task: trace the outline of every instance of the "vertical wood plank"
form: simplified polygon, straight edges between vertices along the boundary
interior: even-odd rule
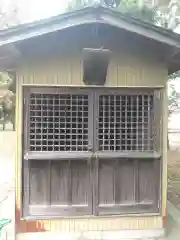
[[[49,199],[50,193],[49,182],[50,184],[49,173],[50,169],[49,168],[49,162],[47,161],[31,161],[30,164],[30,204],[34,205],[38,204],[43,205],[48,205],[50,204]]]
[[[134,162],[134,194],[135,202],[138,203],[139,203],[139,163],[138,159],[135,159]]]
[[[114,55],[109,63],[109,65],[107,71],[107,75],[105,85],[108,86],[115,86],[113,87],[117,86],[118,78],[118,61]]]
[[[100,166],[99,162],[99,158],[98,157],[94,157],[96,158],[91,160],[93,160],[92,163],[92,183],[93,181],[92,187],[92,191],[93,195],[92,204],[93,214],[96,215],[98,214],[98,205],[100,201],[99,200],[99,166]],[[93,180],[94,178],[94,182]]]
[[[168,123],[168,99],[167,88],[167,84],[166,86],[163,90],[162,94],[162,98],[163,100],[161,106],[163,114],[162,131],[162,136],[161,140],[162,144],[162,156],[163,154],[162,163],[162,180],[161,178],[162,184],[162,192],[161,190],[162,198],[162,213],[163,217],[166,217],[167,211],[167,173],[167,143],[168,127],[167,129]],[[167,81],[167,78],[166,79]]]
[[[140,162],[139,163],[139,201],[142,202],[146,202],[150,201],[154,202],[155,200],[155,188],[156,188],[155,184],[154,179],[156,176],[156,174],[154,168],[154,161],[152,160],[145,160]]]
[[[23,207],[22,209],[23,211],[23,215],[28,215],[29,210],[30,198],[30,181],[29,170],[30,162],[23,159],[22,158],[23,163],[22,161],[22,166],[23,180],[22,184],[23,194],[23,205],[22,203]]]
[[[23,98],[25,98],[21,100],[23,100],[23,110],[22,114],[23,120],[23,130],[22,128],[23,135],[23,139],[24,137],[22,147],[24,152],[28,151],[29,149],[30,136],[29,133],[30,129],[29,127],[30,113],[30,96],[29,92],[27,88],[24,88],[23,91]]]
[[[52,161],[51,176],[51,205],[67,205],[69,201],[68,197],[69,197],[68,191],[69,192],[70,183],[69,174],[70,174],[69,163],[68,161]]]
[[[153,133],[154,143],[155,151],[160,152],[161,150],[161,125],[162,109],[161,107],[162,103],[162,95],[161,91],[155,91],[154,96],[154,102],[152,112],[154,117],[153,122]]]
[[[115,204],[115,191],[114,174],[115,176],[114,161],[112,160],[102,160],[101,162],[100,160],[99,171],[99,204]]]
[[[154,192],[155,190],[154,205],[154,210],[156,211],[160,211],[161,207],[162,207],[161,204],[160,199],[161,201],[161,176],[162,178],[161,173],[161,167],[162,159],[156,159],[158,160],[154,160],[154,165],[153,163],[154,171],[154,183],[155,187]]]
[[[88,190],[89,180],[89,173],[87,163],[87,161],[72,161],[71,163],[71,167],[72,185],[72,204],[79,205],[88,203],[88,194],[89,188]]]
[[[88,147],[89,149],[87,150],[92,152],[92,155],[95,150],[95,141],[94,137],[95,133],[94,135],[95,123],[96,122],[95,119],[96,115],[94,113],[94,101],[95,97],[93,92],[88,94]]]
[[[22,102],[23,100],[22,91],[23,75],[20,75],[20,77],[17,73],[16,78],[16,113],[15,115],[16,119],[15,124],[16,122],[16,144],[15,171],[15,184],[16,192],[15,190],[16,198],[16,203],[20,209],[21,203],[21,186],[22,168],[22,137],[23,139],[22,130]]]
[[[117,173],[116,182],[116,192],[119,193],[119,196],[117,196],[118,203],[130,203],[134,202],[134,166],[133,161],[129,160],[119,160],[118,165],[116,170],[118,174]]]

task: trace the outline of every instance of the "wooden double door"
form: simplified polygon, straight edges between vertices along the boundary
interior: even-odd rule
[[[25,88],[24,96],[25,100],[24,115],[24,156],[23,160],[24,184],[23,201],[25,215],[69,216],[74,215],[96,215],[136,213],[153,213],[159,211],[160,157],[154,157],[153,121],[154,93],[148,90],[107,89],[83,88],[37,88]]]

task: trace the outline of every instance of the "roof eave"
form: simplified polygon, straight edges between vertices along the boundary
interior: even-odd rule
[[[156,40],[156,41],[180,48],[180,37],[176,34],[172,32],[140,20],[135,19],[115,11],[102,7],[87,7],[87,8],[72,12],[60,15],[46,20],[42,20],[35,23],[27,24],[23,26],[15,28],[0,32],[0,46],[7,45],[5,44],[13,43],[38,36],[68,28],[77,26],[85,24],[96,23],[102,23],[111,25],[143,36],[149,38]]]
[[[11,59],[10,69],[13,67],[13,62],[17,62],[19,55],[15,48],[15,43],[19,43],[24,40],[29,39],[65,29],[82,25],[86,24],[99,23],[105,24],[116,27],[120,29],[124,29],[128,31],[139,35],[146,38],[151,39],[164,45],[171,49],[172,47],[172,51],[180,52],[180,36],[177,34],[167,30],[154,26],[151,24],[132,18],[125,16],[125,15],[103,7],[87,7],[87,8],[50,18],[50,19],[43,20],[33,23],[23,25],[19,27],[15,27],[5,31],[0,31],[0,66],[3,61],[3,57]],[[173,57],[169,56],[168,64],[169,74],[180,69],[180,64],[173,61]],[[2,53],[3,48],[8,50],[6,54]],[[7,68],[9,63],[7,59],[7,65],[2,68]]]

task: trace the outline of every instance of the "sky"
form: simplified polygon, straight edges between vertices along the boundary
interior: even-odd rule
[[[22,22],[29,22],[45,18],[47,18],[50,16],[57,15],[63,12],[64,12],[67,7],[68,3],[68,0],[29,0],[31,1],[23,0],[0,0],[0,4],[3,4],[7,7],[6,8],[13,6],[11,5],[16,5],[18,9],[18,17],[21,23]]]
[[[11,6],[15,5],[17,7],[18,11],[18,17],[21,23],[27,22],[31,22],[37,20],[50,17],[51,16],[57,15],[64,12],[67,9],[68,3],[71,0],[29,0],[31,1],[23,0],[0,0],[0,5],[3,5],[7,10],[12,7]],[[179,33],[180,33],[180,26],[176,31]]]

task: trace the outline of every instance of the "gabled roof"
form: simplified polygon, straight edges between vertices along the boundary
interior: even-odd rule
[[[172,50],[170,56],[168,56],[168,62],[169,74],[180,69],[180,35],[169,30],[153,25],[148,22],[143,21],[130,17],[129,15],[123,14],[112,9],[107,8],[97,5],[89,7],[63,14],[43,20],[37,21],[32,23],[24,24],[1,31],[0,32],[0,68],[1,66],[1,61],[4,57],[7,61],[7,56],[5,58],[4,52],[12,53],[13,58],[16,54],[16,50],[14,46],[15,43],[19,43],[24,40],[29,39],[58,31],[69,28],[81,25],[95,23],[100,23],[105,24],[116,27],[120,29],[124,29],[128,31],[153,40],[168,47]],[[172,60],[175,56],[175,61]]]
[[[91,23],[103,23],[107,24],[124,29],[128,31],[137,33],[138,34],[155,40],[161,42],[165,43],[169,45],[176,46],[180,48],[180,35],[171,31],[154,25],[149,23],[129,16],[130,15],[123,14],[112,9],[106,8],[102,6],[98,5],[93,5],[95,6],[88,7],[78,10],[70,12],[53,17],[46,19],[30,23],[24,24],[4,30],[0,31],[0,46],[10,43],[14,43],[20,41],[49,33],[79,25]]]

